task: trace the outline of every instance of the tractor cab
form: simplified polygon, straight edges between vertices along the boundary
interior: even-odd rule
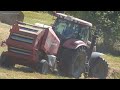
[[[85,43],[87,41],[89,37],[89,31],[91,26],[92,28],[92,24],[88,22],[74,17],[70,16],[60,13],[56,13],[56,15],[55,15],[57,18],[53,26],[53,29],[57,35],[60,39],[60,40],[64,40],[72,38],[84,41]]]

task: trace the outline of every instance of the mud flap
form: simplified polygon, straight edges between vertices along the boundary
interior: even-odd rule
[[[105,54],[98,52],[92,52],[91,59],[95,59]]]

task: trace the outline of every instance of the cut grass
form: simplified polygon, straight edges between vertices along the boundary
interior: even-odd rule
[[[22,69],[24,68],[20,69],[18,68],[23,67],[25,66],[16,66],[16,68],[14,69],[9,70],[9,69],[0,68],[0,79],[68,79],[68,77],[63,77],[51,74],[44,75],[33,71],[27,70],[29,71],[26,71],[24,70],[28,68],[26,68]]]
[[[118,57],[107,54],[108,55],[103,56],[104,59],[105,57],[105,59],[109,65],[109,73],[107,78],[112,79],[120,79],[120,57]]]
[[[5,25],[7,24],[0,23],[0,41],[7,39],[9,34],[10,26],[11,25]]]
[[[107,54],[108,55],[103,56],[103,59],[104,57],[109,64],[109,66],[113,68],[114,69],[120,69],[120,57],[118,57]]]
[[[1,23],[0,24],[0,43],[4,40],[6,40],[7,39],[10,32],[9,33],[10,27],[11,26]],[[2,47],[2,49],[0,45],[0,54],[4,51],[8,50],[7,49],[7,47]]]

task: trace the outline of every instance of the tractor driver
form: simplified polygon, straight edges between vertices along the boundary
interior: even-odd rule
[[[67,24],[63,22],[64,23],[59,23],[56,28],[58,33],[61,34],[63,33],[63,30],[65,30],[67,26]]]
[[[62,35],[63,35],[68,38],[72,38],[70,37],[75,38],[76,38],[78,33],[78,25],[74,23],[68,23],[66,30],[63,31]]]

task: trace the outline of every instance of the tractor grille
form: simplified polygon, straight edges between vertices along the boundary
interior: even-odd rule
[[[27,36],[22,35],[14,33],[10,36],[11,39],[19,41],[24,42],[31,44],[33,43],[33,40],[34,38]]]
[[[26,55],[30,55],[32,52],[28,50],[18,48],[14,47],[9,47],[9,51],[19,54]]]

